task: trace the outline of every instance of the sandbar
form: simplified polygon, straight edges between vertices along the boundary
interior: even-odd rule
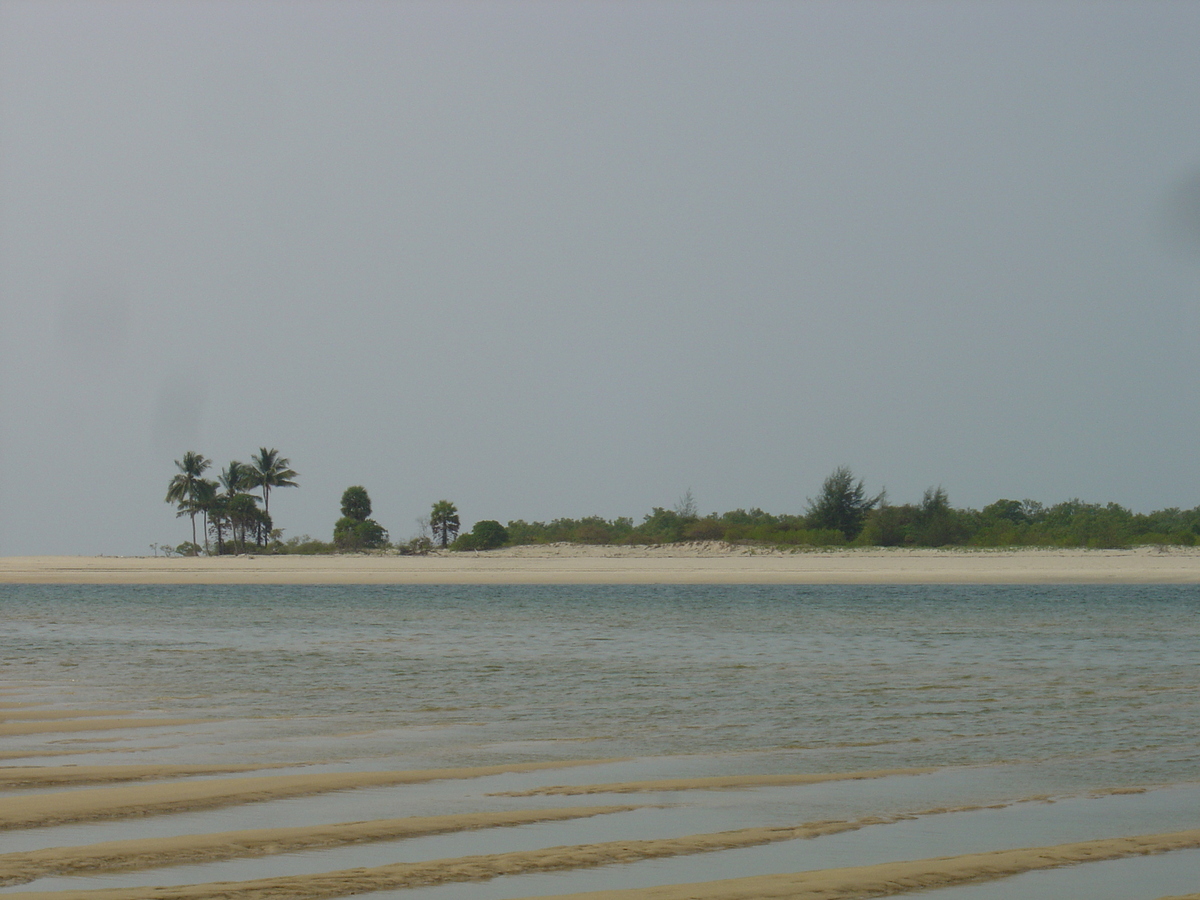
[[[634,810],[637,806],[580,806],[576,807],[399,818],[312,826],[285,827],[107,842],[83,846],[51,848],[0,855],[0,886],[24,883],[50,875],[87,874],[135,870],[330,848],[352,844],[394,840],[486,828],[507,827],[580,818]]]
[[[746,829],[765,834],[757,836],[736,832],[647,841],[621,841],[350,869],[315,874],[207,884],[45,892],[7,893],[12,900],[198,900],[219,897],[223,900],[267,900],[286,896],[290,900],[316,900],[397,888],[489,879],[497,876],[562,870],[753,845],[746,839],[786,840],[802,836],[783,829]],[[1145,835],[927,859],[677,885],[557,895],[542,900],[782,900],[853,900],[998,879],[1034,870],[1200,847],[1200,829]]]
[[[832,781],[856,781],[906,775],[927,774],[938,770],[932,767],[924,767],[833,773],[778,774],[722,776],[664,779],[629,782],[576,785],[557,785],[516,792],[503,792],[492,795],[518,797],[545,795],[571,796],[604,793],[665,792],[691,790],[726,790],[773,786],[806,785]]]
[[[0,767],[0,789],[59,786],[93,785],[205,775],[241,773],[281,767],[284,763],[223,765],[217,764],[178,764],[172,765],[150,764],[120,765],[13,766]]]
[[[577,760],[424,770],[317,773],[290,775],[272,775],[164,783],[106,788],[95,788],[39,794],[27,794],[0,798],[0,830],[37,827],[111,819],[129,818],[313,795],[335,791],[480,777],[498,774],[592,765],[616,760]]]
[[[0,583],[121,584],[690,584],[1054,584],[1131,583],[1200,584],[1200,548],[1144,547],[1128,550],[1035,549],[1001,550],[873,548],[869,549],[786,551],[707,543],[645,547],[539,545],[476,553],[439,552],[425,556],[375,555],[252,555],[208,558],[70,557],[0,557]]]
[[[38,719],[30,721],[9,722],[0,720],[0,737],[41,734],[105,731],[119,729],[166,727],[200,724],[213,720],[198,718],[127,718],[89,719],[69,718],[67,719]]]

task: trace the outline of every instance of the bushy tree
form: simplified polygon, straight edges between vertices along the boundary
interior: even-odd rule
[[[442,549],[446,549],[458,534],[460,527],[460,522],[456,506],[448,500],[440,500],[433,504],[429,522],[435,541],[439,543]]]
[[[509,534],[507,529],[496,520],[482,520],[475,523],[471,532],[462,535],[453,543],[453,550],[487,550],[499,548],[509,541]]]
[[[341,500],[341,510],[342,516],[359,522],[367,520],[370,516],[372,509],[370,498],[365,488],[361,486],[351,486],[344,491]]]
[[[369,495],[364,487],[355,485],[345,489],[341,499],[341,507],[342,517],[335,523],[333,536],[335,548],[346,550],[380,549],[388,545],[388,532],[377,522],[369,517],[372,509]]]
[[[926,489],[912,524],[914,543],[924,546],[937,547],[958,543],[967,535],[959,513],[950,506],[947,493],[941,485]]]
[[[360,550],[381,549],[387,546],[389,537],[388,533],[379,523],[372,519],[359,520],[344,516],[335,523],[333,537],[335,547],[340,550]]]
[[[821,492],[815,500],[810,498],[807,512],[808,528],[816,530],[827,530],[838,531],[850,542],[862,531],[868,513],[882,500],[883,494],[867,497],[862,479],[856,480],[852,471],[848,467],[840,466],[823,481]]]

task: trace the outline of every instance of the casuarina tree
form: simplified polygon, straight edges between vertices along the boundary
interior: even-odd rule
[[[441,548],[446,549],[458,534],[460,527],[458,512],[454,504],[447,500],[441,500],[433,504],[430,517],[430,525],[435,541],[440,543]]]
[[[834,530],[842,533],[847,540],[853,540],[862,531],[867,515],[882,499],[882,495],[867,497],[862,479],[856,481],[853,472],[847,467],[841,466],[825,479],[821,491],[816,500],[810,498],[807,513],[807,523],[810,528]]]

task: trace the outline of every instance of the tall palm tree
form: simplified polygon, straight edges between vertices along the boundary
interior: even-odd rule
[[[197,546],[196,538],[195,515],[202,510],[195,505],[198,487],[203,480],[203,472],[211,466],[211,461],[200,454],[189,450],[180,461],[176,459],[175,463],[179,471],[170,482],[165,502],[178,504],[179,510],[178,515],[187,515],[191,517],[193,536],[192,546]]]
[[[196,483],[194,494],[190,504],[202,513],[203,519],[202,529],[205,536],[204,550],[206,555],[210,555],[209,528],[211,517],[210,513],[217,495],[218,482],[207,479],[203,479]]]
[[[277,487],[298,486],[294,480],[299,474],[290,468],[290,459],[279,456],[279,450],[262,447],[257,455],[251,457],[251,482],[254,487],[261,487],[265,512],[269,515],[269,496],[272,489]]]
[[[246,490],[253,486],[252,482],[251,467],[239,461],[233,460],[222,470],[219,480],[220,484],[224,489],[224,493],[221,497],[220,509],[226,523],[230,526],[232,539],[236,549],[238,542],[238,513],[243,507],[235,506],[235,499],[244,495]],[[221,543],[220,529],[218,527],[218,542]]]
[[[250,467],[239,461],[234,460],[222,471],[219,480],[220,484],[225,490],[225,497],[232,497],[247,490],[252,485]]]

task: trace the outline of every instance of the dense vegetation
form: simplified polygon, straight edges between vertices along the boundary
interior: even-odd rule
[[[690,489],[673,509],[654,507],[637,525],[632,518],[562,518],[544,522],[482,520],[461,535],[458,508],[448,500],[438,500],[420,523],[420,533],[406,542],[390,544],[387,530],[371,517],[371,502],[363,486],[346,489],[331,543],[304,536],[283,541],[280,532],[273,529],[268,507],[271,488],[296,486],[295,473],[277,451],[263,448],[249,466],[232,461],[216,483],[202,478],[211,461],[196,453],[185,454],[165,499],[178,505],[178,515],[191,518],[194,539],[174,549],[180,553],[244,552],[250,547],[270,552],[317,553],[362,550],[396,550],[403,553],[425,553],[436,547],[458,551],[487,550],[505,546],[552,543],[651,545],[698,541],[792,547],[1054,547],[1119,548],[1145,544],[1195,546],[1200,535],[1200,509],[1171,508],[1142,515],[1114,503],[1100,504],[1071,500],[1046,507],[1037,501],[1001,499],[979,510],[954,508],[941,486],[928,488],[919,502],[893,506],[883,493],[872,496],[848,468],[842,466],[829,475],[802,514],[772,514],[757,508],[699,515]],[[196,516],[203,521],[204,548],[196,541]],[[249,489],[261,488],[262,509]]]

